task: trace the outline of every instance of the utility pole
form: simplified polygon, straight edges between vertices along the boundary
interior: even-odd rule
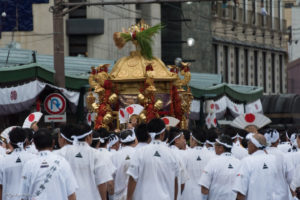
[[[54,42],[54,66],[55,72],[54,77],[55,85],[64,88],[65,86],[65,78],[64,55],[64,23],[63,16],[83,6],[110,5],[114,5],[137,4],[146,4],[157,3],[186,2],[191,2],[212,1],[210,0],[101,0],[93,2],[66,2],[63,0],[54,0],[54,6],[50,7],[50,10],[53,14],[53,28],[54,36],[53,34]]]
[[[65,86],[65,77],[64,56],[64,29],[63,12],[62,14],[63,9],[62,0],[54,0],[54,7],[52,7],[53,15],[53,28],[54,36],[53,34],[54,46],[54,71],[55,69],[54,77],[54,81],[56,86],[64,88]]]

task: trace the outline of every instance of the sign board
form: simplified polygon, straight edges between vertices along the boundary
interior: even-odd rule
[[[66,114],[62,114],[64,115],[45,115],[44,118],[46,123],[55,122],[66,122]]]
[[[49,113],[51,115],[59,115],[65,112],[66,106],[66,101],[64,97],[61,94],[57,93],[53,93],[49,95],[48,95],[45,100],[44,103],[44,107],[47,113]]]

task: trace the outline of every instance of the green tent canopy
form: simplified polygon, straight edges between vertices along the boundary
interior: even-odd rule
[[[251,86],[237,85],[233,84],[221,83],[222,77],[221,79],[221,75],[217,74],[206,74],[192,73],[192,77],[190,83],[190,85],[191,91],[194,97],[199,98],[209,98],[221,96],[225,95],[232,99],[232,100],[245,103],[252,102],[260,98],[263,94],[263,88],[261,87]]]

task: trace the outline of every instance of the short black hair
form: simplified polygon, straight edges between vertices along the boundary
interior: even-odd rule
[[[104,128],[100,128],[96,130],[99,134],[99,137],[104,140],[104,143],[101,143],[100,141],[100,147],[104,147],[108,144],[109,140],[109,136],[110,134],[108,130]]]
[[[101,141],[98,139],[100,136],[99,132],[95,131],[93,131],[93,138],[92,142],[90,146],[94,148],[96,148],[97,144]]]
[[[33,138],[34,132],[31,128],[23,128],[26,134],[26,137],[29,142],[31,142]]]
[[[73,124],[67,124],[63,126],[60,129],[60,134],[61,134],[65,135],[63,136],[70,140],[72,140],[71,136],[75,134],[73,133],[79,132],[79,128],[77,125],[77,127]],[[66,142],[70,143],[69,141]]]
[[[190,131],[185,129],[181,129],[181,130],[183,133],[186,141],[189,141],[190,137]]]
[[[146,142],[148,141],[150,137],[148,133],[147,126],[147,124],[146,123],[142,123],[140,124],[135,128],[135,132],[138,142]]]
[[[218,137],[215,129],[208,129],[206,132],[206,140],[210,141],[208,142],[213,142],[214,143],[217,137]]]
[[[120,134],[120,139],[123,140],[127,138],[129,136],[133,136],[134,132],[132,130],[128,129],[127,130],[121,131]],[[134,140],[130,142],[126,142],[124,143],[121,141],[122,144],[127,146],[130,145],[134,144],[135,142],[135,140]]]
[[[52,148],[53,142],[53,138],[50,130],[48,129],[43,128],[41,129],[40,129],[35,133],[33,137],[34,143],[36,147],[38,150],[42,150],[48,148]]]
[[[17,128],[13,128],[9,133],[9,138],[10,142],[13,147],[14,148],[18,148],[18,147],[17,143],[24,142],[25,142],[26,138],[27,135],[25,130],[19,127],[15,127]]]
[[[176,137],[182,133],[180,129],[176,127],[171,127],[169,131],[169,136],[168,141],[170,146],[174,144],[175,143],[175,140],[173,139]],[[173,142],[172,140],[173,140],[174,140]]]
[[[228,145],[232,146],[233,144],[231,137],[227,135],[223,134],[219,136],[218,139],[219,141]],[[231,152],[231,148],[229,148],[224,145],[220,144],[221,145],[223,146],[225,152]]]
[[[195,139],[204,144],[206,140],[206,131],[202,128],[193,128],[192,130],[192,134]]]
[[[158,133],[162,131],[165,127],[165,124],[163,120],[159,118],[155,118],[153,119],[148,123],[147,128],[149,133],[153,132]],[[160,137],[159,135],[156,135],[155,138],[156,139]]]
[[[89,127],[87,124],[78,124],[80,125],[75,124],[74,126],[75,130],[74,131],[76,132],[72,133],[72,136],[78,136],[82,135],[91,131],[90,125]],[[77,140],[80,141],[85,141],[86,137],[89,137],[87,136],[85,137]]]

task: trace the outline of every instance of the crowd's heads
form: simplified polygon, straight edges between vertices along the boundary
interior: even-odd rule
[[[163,120],[159,118],[155,118],[153,119],[149,122],[147,126],[148,132],[150,135],[152,137],[156,139],[160,138],[161,136],[165,131],[165,124]]]
[[[249,133],[247,136],[248,142],[248,153],[251,154],[257,151],[258,150],[263,150],[266,146],[267,148],[267,144],[266,140],[264,136],[260,134]]]
[[[75,135],[75,133],[80,131],[78,126],[74,126],[73,124],[67,124],[63,126],[60,129],[60,133],[58,135],[58,142],[60,147],[62,147],[67,144],[72,144],[73,140],[72,138],[71,138],[74,133]]]
[[[113,150],[112,149],[117,151],[118,149],[119,151],[120,144],[118,135],[114,132],[110,132],[108,147],[109,150]]]
[[[149,142],[150,138],[149,133],[148,135],[147,125],[146,123],[142,123],[140,124],[134,129],[138,142],[142,142],[145,143]]]
[[[206,145],[207,147],[211,147],[214,146],[215,141],[217,137],[217,133],[216,133],[215,129],[209,129],[207,130],[206,139]]]
[[[186,141],[184,135],[182,131],[176,127],[171,127],[169,131],[169,135],[168,142],[170,146],[173,145],[177,146],[180,149],[185,149],[186,147]]]
[[[206,131],[205,133],[204,129],[198,128],[194,128],[190,134],[191,134],[190,137],[190,145],[192,148],[196,146],[203,146],[205,144],[206,138]]]
[[[217,155],[219,155],[225,152],[231,152],[231,150],[233,143],[231,137],[227,135],[223,134],[216,139],[215,147],[215,151]]]
[[[131,129],[126,129],[128,130],[121,131],[120,136],[120,140],[123,146],[125,146],[132,145],[136,143],[136,137],[134,131]]]
[[[27,135],[25,130],[19,127],[15,127],[17,128],[12,129],[9,134],[9,138],[11,146],[14,148],[24,148],[24,147],[26,140]]]
[[[41,129],[40,129],[34,134],[33,139],[34,143],[36,147],[39,151],[47,149],[52,149],[54,144],[54,141],[50,130],[48,129],[43,129],[45,128]]]
[[[101,129],[95,130],[99,133],[100,141],[100,145],[101,149],[102,147],[106,147],[109,141],[109,138],[110,134],[108,130],[104,128],[99,128]]]
[[[93,131],[93,137],[91,145],[91,147],[96,148],[96,149],[99,148],[100,144],[100,136],[99,132],[95,131]]]

